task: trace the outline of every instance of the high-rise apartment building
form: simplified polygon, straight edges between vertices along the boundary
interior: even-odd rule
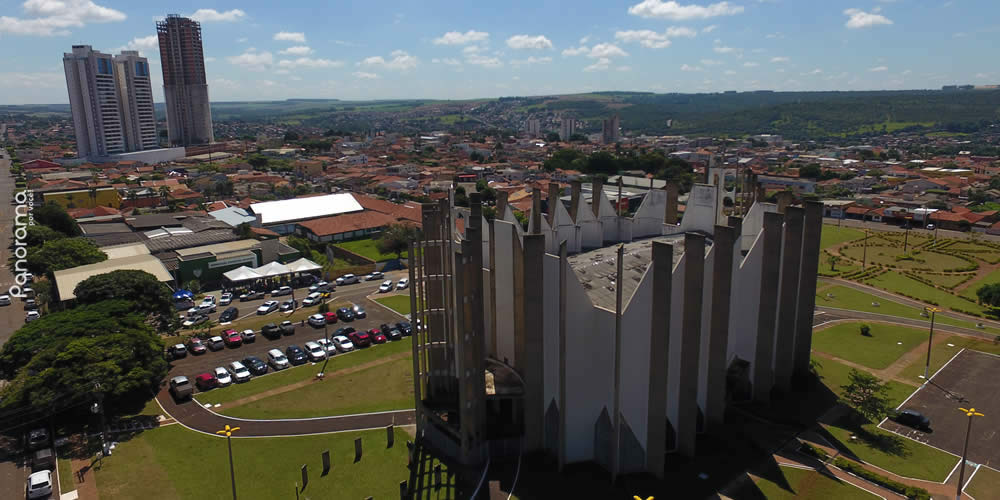
[[[77,153],[80,158],[95,157],[104,157],[126,151],[122,122],[121,106],[115,77],[114,62],[111,55],[95,51],[88,45],[73,45],[71,53],[64,53],[63,61],[77,145]]]
[[[575,119],[571,118],[562,118],[561,121],[560,133],[560,137],[561,141],[568,142],[571,138],[576,132],[576,123]]]
[[[528,134],[533,137],[539,137],[541,130],[541,126],[540,119],[532,118],[526,121],[525,127]]]
[[[165,19],[156,23],[162,67],[165,100],[166,104],[169,142],[173,146],[185,146],[209,143],[214,141],[207,83],[206,77],[200,24],[196,21],[176,15],[170,15]]]
[[[612,144],[617,142],[621,139],[620,132],[620,117],[616,114],[610,118],[603,120],[602,125],[602,142],[605,144]]]
[[[136,51],[122,51],[120,55],[114,56],[115,75],[122,114],[123,133],[126,149],[131,152],[159,148],[148,60]]]

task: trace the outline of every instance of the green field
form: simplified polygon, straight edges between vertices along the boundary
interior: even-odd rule
[[[824,224],[822,229],[821,238],[821,249],[829,248],[844,242],[853,240],[864,237],[864,232],[855,228],[845,227],[840,227],[829,224]]]
[[[925,302],[933,302],[943,308],[956,309],[984,314],[985,309],[977,304],[968,301],[948,292],[933,287],[912,279],[896,272],[890,271],[865,281],[867,284],[893,292],[914,297]]]
[[[376,262],[381,262],[398,258],[394,253],[387,254],[380,252],[376,246],[376,240],[369,238],[335,243],[335,246],[348,250],[354,253],[370,259]],[[404,259],[409,252],[403,254]]]
[[[833,360],[821,358],[813,356],[813,360],[817,366],[816,370],[822,380],[823,384],[833,392],[839,396],[843,393],[842,387],[849,384],[849,375],[851,368],[846,365],[837,362]],[[917,387],[891,380],[886,383],[889,390],[888,396],[894,407],[899,405],[915,391]]]
[[[852,322],[839,324],[814,333],[812,346],[814,350],[822,352],[875,369],[885,369],[902,355],[926,340],[928,332],[911,328],[877,323],[871,323],[871,337],[865,337],[858,332],[861,324]]]
[[[411,311],[411,303],[409,294],[403,295],[395,295],[377,298],[374,300],[402,315],[408,315]]]
[[[991,342],[978,340],[961,336],[950,336],[945,340],[933,346],[931,350],[930,375],[932,375],[957,354],[963,348],[1000,355],[1000,345]],[[927,359],[923,357],[905,368],[899,375],[917,383],[922,383],[923,379],[918,378],[923,375]],[[953,347],[947,346],[952,343]],[[941,334],[937,333],[935,337]]]
[[[969,265],[967,262],[955,256],[927,251],[922,251],[918,253],[913,253],[912,242],[908,250],[913,260],[897,260],[897,256],[903,255],[903,248],[873,244],[870,239],[866,253],[864,246],[853,245],[840,249],[841,254],[850,258],[859,263],[866,261],[868,266],[874,265],[891,266],[906,270],[923,269],[930,269],[936,271],[943,271],[963,268]]]
[[[269,390],[314,378],[322,367],[322,363],[312,364],[309,363],[277,372],[272,372],[264,376],[256,377],[249,382],[212,390],[204,393],[197,393],[195,396],[200,403],[226,403]],[[337,370],[353,367],[389,356],[411,350],[411,338],[406,336],[403,340],[392,342],[354,351],[349,353],[335,355],[330,361],[326,369],[327,373],[331,373]]]
[[[780,483],[757,476],[754,482],[757,488],[768,500],[803,499],[824,500],[828,499],[849,500],[864,500],[875,499],[879,497],[852,485],[813,470],[807,470],[789,467],[778,467],[782,477]],[[736,497],[755,498],[755,492],[743,492]]]
[[[296,485],[301,482],[300,468],[305,463],[309,468],[309,482],[301,498],[324,499],[398,498],[398,482],[408,479],[406,440],[410,438],[403,430],[396,428],[394,447],[386,449],[385,430],[353,432],[299,437],[232,439],[232,447],[237,493],[240,499],[272,500],[278,498],[296,498]],[[200,500],[230,498],[227,440],[191,431],[179,425],[172,425],[142,433],[130,440],[119,443],[111,457],[105,459],[102,467],[94,470],[100,497],[105,500],[122,500],[163,498]],[[321,452],[330,449],[333,468],[330,474],[322,476]],[[363,458],[354,464],[354,440],[357,436],[363,439]]]
[[[62,493],[65,493],[76,489],[72,467],[71,460],[68,456],[68,451],[63,447],[58,453],[57,465],[59,486]]]
[[[995,470],[981,465],[966,487],[964,492],[979,500],[986,500],[995,497],[1000,491],[1000,472]]]
[[[1000,269],[996,269],[984,277],[969,284],[960,294],[973,300],[978,300],[976,293],[977,289],[984,285],[1000,282]]]
[[[257,400],[243,405],[222,407],[220,413],[240,418],[257,419],[271,419],[304,418],[365,413],[414,408],[412,371],[412,357],[407,357],[345,375],[328,378],[321,382],[314,382],[303,387]]]
[[[939,482],[944,481],[959,459],[952,455],[909,439],[878,429],[875,424],[868,423],[858,429],[854,424],[843,421],[835,425],[822,424],[823,428],[835,438],[837,447],[866,462],[902,476]],[[858,438],[851,440],[852,434]]]

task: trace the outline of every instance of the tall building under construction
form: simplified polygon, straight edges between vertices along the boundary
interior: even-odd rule
[[[196,21],[176,15],[168,15],[165,19],[156,23],[161,61],[167,115],[168,139],[171,146],[187,146],[211,143],[214,139],[206,76],[200,23]]]

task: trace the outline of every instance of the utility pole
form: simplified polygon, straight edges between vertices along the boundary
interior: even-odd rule
[[[232,433],[240,429],[240,427],[231,427],[227,424],[224,429],[217,431],[217,434],[226,436],[227,440],[231,478],[233,500],[237,500],[235,482],[233,458],[231,444],[231,437]]]
[[[929,378],[929,367],[933,335],[934,321],[935,317],[935,313],[941,310],[933,307],[928,307],[924,310],[931,313],[931,320],[930,327],[928,344],[927,357],[925,367],[924,379],[925,384]]]
[[[985,416],[984,414],[976,412],[975,408],[966,409],[962,408],[958,408],[969,417],[968,422],[966,437],[963,450],[962,458],[959,467],[960,472],[957,487],[956,500],[961,500],[964,480],[964,472],[967,454],[968,445],[972,422],[974,416]]]
[[[905,255],[907,252],[908,234],[910,230],[911,224],[911,222],[908,218],[906,228],[904,232],[904,250],[903,254]]]
[[[866,226],[865,231],[864,245],[863,254],[863,269],[867,268],[866,267],[867,244],[869,233],[869,232]]]
[[[95,394],[97,401],[91,408],[92,412],[99,414],[100,418],[101,453],[100,458],[100,462],[102,466],[104,456],[107,455],[108,448],[105,431],[105,416],[103,402],[104,393],[101,390],[101,385],[97,380],[94,383]]]

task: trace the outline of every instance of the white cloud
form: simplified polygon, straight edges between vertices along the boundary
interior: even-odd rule
[[[142,54],[146,51],[151,51],[158,48],[158,35],[151,35],[146,37],[138,37],[134,38],[123,46],[116,48],[112,50],[113,53],[122,51],[123,50],[137,50]]]
[[[755,62],[746,62],[742,65],[745,67],[749,67],[748,68],[752,67],[756,67],[759,66],[759,63]]]
[[[21,6],[28,17],[23,18],[0,16],[0,34],[44,36],[63,36],[71,33],[67,28],[75,27],[79,28],[91,23],[103,23],[124,21],[127,17],[125,13],[114,9],[98,5],[91,0],[27,0]]]
[[[888,67],[886,66],[879,66],[868,69],[871,72],[883,72],[888,71]]]
[[[597,71],[602,71],[606,70],[610,67],[611,59],[604,57],[605,58],[600,58],[592,64],[584,68],[584,71],[590,72]]]
[[[683,37],[692,38],[697,36],[697,31],[693,29],[686,27],[678,27],[672,26],[668,27],[665,33],[668,37],[673,38]]]
[[[447,32],[440,37],[434,39],[433,43],[437,45],[462,45],[470,43],[483,41],[489,38],[489,33],[470,30],[464,33],[456,31]]]
[[[628,71],[631,71],[633,67],[629,66],[625,65],[626,66],[620,66],[615,69],[618,71],[624,72]]]
[[[393,70],[406,70],[414,68],[418,65],[419,61],[417,57],[413,56],[402,50],[396,50],[391,53],[388,60],[380,56],[374,56],[363,59],[358,65],[369,66],[378,66]]]
[[[824,72],[821,69],[817,68],[807,73],[803,73],[803,75],[818,75]]]
[[[214,57],[205,57],[203,61],[207,63],[211,62],[215,62],[217,59]]]
[[[694,4],[682,5],[676,1],[644,0],[641,3],[634,5],[628,9],[629,14],[645,18],[660,18],[674,20],[706,19],[714,17],[738,14],[744,12],[744,7],[731,4],[727,1],[720,2],[704,6]]]
[[[7,88],[25,88],[29,89],[50,88],[61,88],[65,89],[65,75],[62,71],[49,73],[43,72],[34,72],[24,73],[18,72],[4,73],[0,73],[0,87]]]
[[[377,74],[367,72],[357,71],[351,74],[358,79],[377,79],[379,78]]]
[[[619,57],[624,57],[629,55],[626,52],[614,44],[606,43],[601,43],[592,47],[587,55],[587,57],[598,59],[602,58]]]
[[[683,71],[688,72],[702,71],[702,68],[698,66],[692,66],[687,64],[683,64],[680,69]]]
[[[590,48],[586,46],[582,46],[578,47],[565,49],[561,52],[563,56],[574,56],[586,54],[590,51]]]
[[[452,58],[443,58],[441,59],[435,58],[430,62],[437,64],[442,64],[455,66],[459,66],[462,64],[459,60]]]
[[[306,38],[303,32],[286,32],[282,31],[274,34],[273,40],[280,41],[285,41],[301,43],[306,43]]]
[[[768,39],[784,39],[785,35],[784,34],[780,32],[775,32],[777,33],[771,33],[766,35],[767,40]]]
[[[905,76],[906,75],[908,75],[912,73],[912,70],[906,69],[908,70],[903,71],[901,74]]]
[[[772,57],[770,60],[771,63],[785,63],[789,62],[790,58],[782,56],[777,56],[779,57]]]
[[[186,17],[188,17],[199,22],[234,22],[240,20],[246,16],[245,12],[239,9],[233,9],[228,11],[220,12],[213,9],[200,9]]]
[[[718,25],[713,24],[702,28],[701,32],[704,33],[710,33],[714,31],[718,28]]]
[[[893,21],[878,13],[878,9],[871,13],[865,12],[856,8],[851,8],[843,11],[844,15],[850,17],[844,25],[850,29],[858,29],[867,28],[879,25],[892,25]]]
[[[503,66],[503,62],[497,57],[492,57],[476,52],[466,53],[465,62],[469,64],[492,68]]]
[[[247,37],[240,37],[242,38],[238,38],[237,41],[239,43],[245,43],[249,40],[248,39]]]
[[[665,48],[670,46],[671,42],[665,34],[655,32],[651,30],[629,30],[627,31],[619,31],[615,33],[615,38],[627,43],[639,42],[642,46],[649,48]]]
[[[952,35],[954,39],[955,38],[963,38],[967,36],[967,33],[963,32],[957,32]]]
[[[741,51],[741,49],[725,46],[716,46],[712,49],[717,53],[723,54],[736,53]]]
[[[314,50],[307,46],[293,46],[286,49],[279,51],[279,54],[286,55],[307,55],[312,53]]]
[[[537,57],[531,56],[525,59],[515,60],[511,60],[510,63],[515,66],[527,65],[536,64],[544,64],[548,63],[552,61],[552,57]]]
[[[282,60],[278,62],[279,67],[291,69],[294,68],[327,68],[342,67],[344,62],[335,60],[300,57],[300,58],[288,60]]]
[[[728,70],[724,71],[725,76],[726,75],[733,75],[737,74],[737,72],[733,70]]]
[[[462,51],[463,54],[470,54],[477,53],[486,49],[477,45],[471,45],[463,48]]]
[[[542,35],[515,35],[509,38],[508,38],[506,42],[509,47],[515,49],[541,49],[552,48],[553,44],[549,39]]]
[[[589,35],[582,37],[579,41],[580,44],[583,45],[587,44],[591,38],[590,35]]]
[[[278,84],[277,83],[271,80],[261,80],[257,82],[266,87],[270,87],[275,86]]]
[[[710,59],[701,59],[700,62],[703,66],[715,66],[724,64],[724,62],[722,61]]]
[[[257,52],[251,49],[249,49],[240,55],[226,58],[230,64],[242,66],[255,71],[260,71],[273,64],[274,61],[273,56],[270,52]]]

